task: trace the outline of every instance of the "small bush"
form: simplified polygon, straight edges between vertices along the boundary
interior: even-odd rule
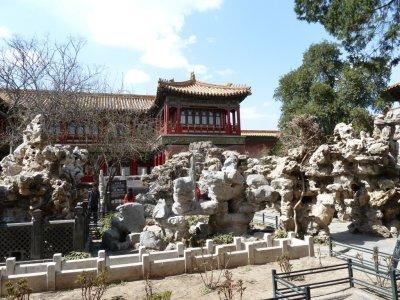
[[[315,244],[324,245],[328,245],[329,243],[327,238],[326,237],[318,236],[314,236],[313,239]]]
[[[83,300],[100,300],[103,296],[106,291],[107,287],[107,275],[105,271],[104,271],[99,274],[95,276],[86,272],[82,272],[77,278],[76,282],[81,288],[81,294]]]
[[[214,244],[220,245],[221,244],[228,244],[233,243],[233,234],[231,233],[227,234],[224,234],[214,235],[212,239]]]
[[[171,299],[172,291],[168,291],[157,292],[151,296],[150,297],[146,297],[145,300],[169,300]]]
[[[188,221],[188,226],[196,225],[198,222],[202,222],[208,224],[209,222],[209,216],[203,215],[193,215],[186,217],[186,219],[187,223]]]
[[[32,290],[29,286],[26,278],[24,278],[19,280],[15,283],[8,281],[6,284],[7,299],[10,300],[29,300]]]
[[[63,258],[66,260],[75,260],[89,258],[91,257],[90,253],[85,252],[73,251],[69,253]]]
[[[238,294],[240,299],[244,298],[243,297],[243,294],[246,288],[244,285],[242,280],[239,280],[235,283],[233,279],[233,274],[229,270],[225,270],[224,275],[224,281],[219,285],[218,290],[218,294],[221,300],[221,295],[223,294],[224,295],[223,299],[232,300],[233,300],[235,295]]]
[[[112,219],[119,216],[119,213],[115,212],[111,212],[106,214],[102,217],[100,221],[101,225],[101,227],[99,231],[102,236],[107,230],[111,228],[111,225]]]
[[[292,271],[292,265],[290,262],[290,256],[288,252],[285,252],[277,258],[277,261],[279,266],[281,270],[281,272],[288,273],[290,274]]]
[[[169,291],[154,292],[153,289],[153,285],[150,279],[148,277],[145,281],[145,291],[146,295],[144,299],[143,297],[143,300],[169,300],[171,299],[172,291],[167,290]]]
[[[279,266],[281,270],[281,272],[287,273],[290,276],[291,271],[292,273],[293,266],[290,261],[290,256],[288,252],[285,252],[285,253],[278,257],[277,261]],[[303,275],[298,275],[300,276],[296,276],[287,277],[288,280],[295,280],[302,281],[305,279]]]
[[[286,231],[283,229],[278,229],[274,231],[273,237],[274,239],[283,238],[287,238],[287,236],[288,236]]]

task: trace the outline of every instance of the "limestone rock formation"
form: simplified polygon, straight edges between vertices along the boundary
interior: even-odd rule
[[[5,157],[0,163],[2,170],[0,177],[0,206],[5,208],[0,211],[0,221],[9,222],[18,222],[30,220],[29,211],[39,208],[43,209],[45,218],[66,218],[70,217],[74,196],[74,190],[84,174],[83,167],[88,158],[87,150],[76,147],[57,145],[49,145],[46,135],[42,116],[38,114],[27,127],[23,135],[23,142],[15,149],[13,153]]]
[[[189,151],[172,156],[165,164],[154,168],[152,173],[146,179],[149,189],[147,194],[138,197],[159,201],[153,215],[160,227],[174,236],[187,236],[190,228],[182,221],[179,226],[169,220],[176,218],[184,219],[192,215],[210,215],[209,221],[210,233],[225,233],[244,234],[255,211],[268,207],[276,210],[280,215],[280,226],[288,230],[294,230],[294,206],[301,199],[302,204],[297,211],[300,231],[310,234],[329,235],[328,227],[334,217],[351,222],[350,231],[376,234],[387,237],[397,234],[400,222],[400,159],[400,107],[375,117],[373,136],[363,132],[357,135],[350,124],[339,123],[335,128],[332,142],[320,146],[308,158],[305,163],[301,161],[305,154],[305,147],[293,148],[286,157],[268,156],[258,159],[216,147],[209,142],[192,143],[189,147]],[[202,196],[198,202],[194,197],[195,184],[200,189]],[[192,234],[197,230],[192,226],[191,230]],[[190,160],[195,161],[192,167]]]
[[[145,225],[145,221],[143,205],[139,203],[128,203],[120,205],[115,209],[118,213],[116,218],[119,223],[119,227],[121,231],[132,233],[141,232]]]

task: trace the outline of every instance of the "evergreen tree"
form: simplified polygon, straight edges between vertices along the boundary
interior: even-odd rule
[[[285,131],[289,123],[295,116],[304,115],[313,116],[325,134],[331,134],[336,124],[340,122],[353,123],[355,130],[370,130],[372,125],[370,114],[383,108],[385,103],[380,96],[381,92],[386,86],[390,72],[385,59],[374,59],[369,62],[352,63],[342,57],[339,45],[328,42],[323,42],[318,44],[312,44],[304,54],[301,66],[285,75],[280,79],[278,87],[275,92],[275,99],[282,103],[282,112],[279,123],[280,130]]]

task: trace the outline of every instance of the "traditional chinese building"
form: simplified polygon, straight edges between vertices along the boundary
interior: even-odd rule
[[[152,160],[146,162],[138,161],[134,158],[127,159],[124,173],[128,175],[142,174],[148,172],[151,167],[163,164],[172,154],[186,150],[189,144],[196,141],[209,141],[218,146],[230,149],[256,157],[265,154],[267,150],[273,147],[279,137],[279,132],[271,130],[241,130],[240,104],[251,92],[250,87],[229,84],[221,85],[205,83],[197,80],[193,72],[189,80],[180,82],[172,80],[159,80],[156,95],[106,94],[84,94],[80,97],[80,101],[84,101],[87,106],[113,110],[143,110],[156,119],[156,129],[158,133],[157,146],[158,151],[152,154]],[[55,128],[53,133],[58,137],[58,142],[64,144],[85,144],[82,140],[88,136],[84,134],[86,129],[78,123],[71,122]],[[93,129],[93,147],[99,130]],[[4,127],[0,119],[0,131]],[[4,119],[4,113],[0,117]],[[108,172],[103,166],[105,173]]]

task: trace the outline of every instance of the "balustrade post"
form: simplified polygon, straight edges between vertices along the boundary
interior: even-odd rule
[[[75,214],[75,218],[73,238],[73,247],[75,251],[80,251],[84,250],[85,245],[84,228],[85,219],[83,211],[82,203],[80,201],[76,206],[74,210]]]

